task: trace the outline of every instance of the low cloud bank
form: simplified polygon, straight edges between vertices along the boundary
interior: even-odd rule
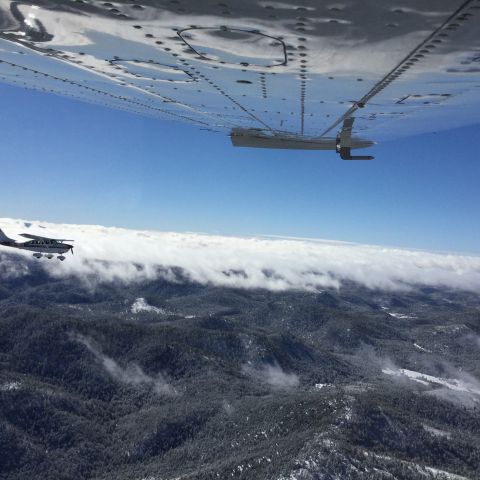
[[[64,261],[41,259],[40,263],[51,274],[57,276],[75,275],[88,282],[117,281],[129,282],[160,278],[175,281],[179,279],[220,286],[240,288],[263,288],[275,291],[294,289],[314,291],[327,287],[339,288],[344,281],[355,281],[367,287],[391,290],[406,289],[412,285],[441,286],[479,292],[480,288],[480,256],[445,254],[375,246],[311,240],[229,237],[202,234],[143,231],[83,225],[65,225],[0,218],[0,226],[6,234],[20,240],[16,235],[25,232],[46,236],[75,239],[75,254]],[[9,276],[24,274],[29,270],[25,263],[17,262],[8,265]],[[18,252],[31,259],[31,254],[0,246],[0,252]]]
[[[265,364],[254,366],[247,364],[242,367],[242,371],[243,373],[260,382],[268,385],[276,389],[289,389],[297,387],[300,383],[297,375],[293,373],[285,373],[277,363],[273,364]]]
[[[105,355],[93,346],[90,340],[81,335],[76,335],[75,339],[86,347],[102,364],[104,368],[115,380],[128,385],[135,386],[145,386],[148,388],[152,388],[154,392],[160,395],[173,395],[176,393],[173,387],[169,385],[160,373],[153,377],[147,375],[137,364],[128,364],[125,369],[119,365],[115,360]]]

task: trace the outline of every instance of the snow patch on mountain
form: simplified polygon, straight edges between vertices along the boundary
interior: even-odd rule
[[[11,382],[2,383],[4,384],[0,385],[0,391],[12,391],[19,390],[21,386],[21,382],[17,381],[9,381]]]
[[[148,304],[145,298],[141,297],[135,300],[130,309],[133,314],[137,314],[139,313],[146,312],[166,315],[171,313],[166,310],[162,308],[156,307]]]
[[[480,384],[477,382],[474,384],[462,379],[456,379],[450,378],[446,379],[402,368],[400,369],[384,368],[381,372],[387,375],[400,376],[406,377],[413,381],[417,382],[424,385],[437,385],[454,391],[461,392],[471,393],[476,395],[480,395]]]

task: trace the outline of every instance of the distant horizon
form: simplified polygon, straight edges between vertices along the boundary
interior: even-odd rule
[[[104,224],[57,222],[48,220],[5,217],[0,217],[0,229],[3,228],[1,222],[11,220],[18,221],[26,223],[39,224],[43,223],[57,226],[86,227],[97,227],[109,229],[118,229],[136,232],[184,234],[201,235],[215,237],[246,239],[287,240],[326,244],[385,248],[408,251],[460,256],[465,256],[480,257],[480,252],[418,248],[395,244],[384,244],[345,240],[341,239],[288,235],[283,235],[259,233],[230,234],[226,233],[188,230],[173,230],[153,228],[136,228],[115,224],[110,225]],[[12,233],[12,236],[18,236],[18,233]],[[4,233],[11,234],[4,231]]]
[[[258,236],[227,236],[219,234],[167,232],[155,230],[140,230],[96,225],[58,224],[17,219],[0,218],[0,227],[6,235],[14,239],[21,233],[29,233],[51,238],[68,238],[74,240],[75,254],[60,262],[55,259],[33,259],[31,252],[5,246],[0,248],[2,253],[19,253],[55,276],[74,275],[86,283],[117,280],[127,282],[149,280],[161,277],[176,282],[179,268],[183,278],[196,283],[236,288],[262,288],[273,291],[298,290],[317,292],[325,288],[341,288],[345,281],[352,281],[371,289],[404,290],[419,286],[436,286],[475,292],[480,292],[480,256],[431,252],[393,247],[307,239],[269,238]],[[29,264],[12,258],[3,268],[18,275],[27,273]]]
[[[231,147],[229,136],[206,132],[193,126],[147,118],[53,95],[0,84],[3,102],[0,124],[4,139],[0,146],[3,184],[0,189],[1,215],[16,218],[40,218],[57,223],[117,225],[125,228],[183,232],[187,231],[236,236],[253,235],[323,239],[430,251],[480,253],[480,224],[478,220],[480,165],[476,160],[477,148],[472,139],[480,135],[480,125],[382,142],[364,151],[376,157],[370,162],[344,162],[333,152],[291,151]]]

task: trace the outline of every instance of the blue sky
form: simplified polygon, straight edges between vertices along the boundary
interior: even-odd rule
[[[480,169],[476,141],[480,134],[480,125],[436,134],[428,134],[379,144],[370,151],[377,158],[372,162],[343,162],[332,152],[304,152],[232,148],[229,137],[200,130],[196,127],[137,116],[51,95],[0,84],[2,102],[0,155],[1,161],[0,216],[70,223],[80,223],[175,231],[190,231],[236,235],[259,234],[310,237],[437,250],[480,253],[479,189]]]

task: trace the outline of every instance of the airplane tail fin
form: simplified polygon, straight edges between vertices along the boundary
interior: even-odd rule
[[[5,234],[0,228],[0,243],[9,242],[13,242],[13,240],[5,235]]]

